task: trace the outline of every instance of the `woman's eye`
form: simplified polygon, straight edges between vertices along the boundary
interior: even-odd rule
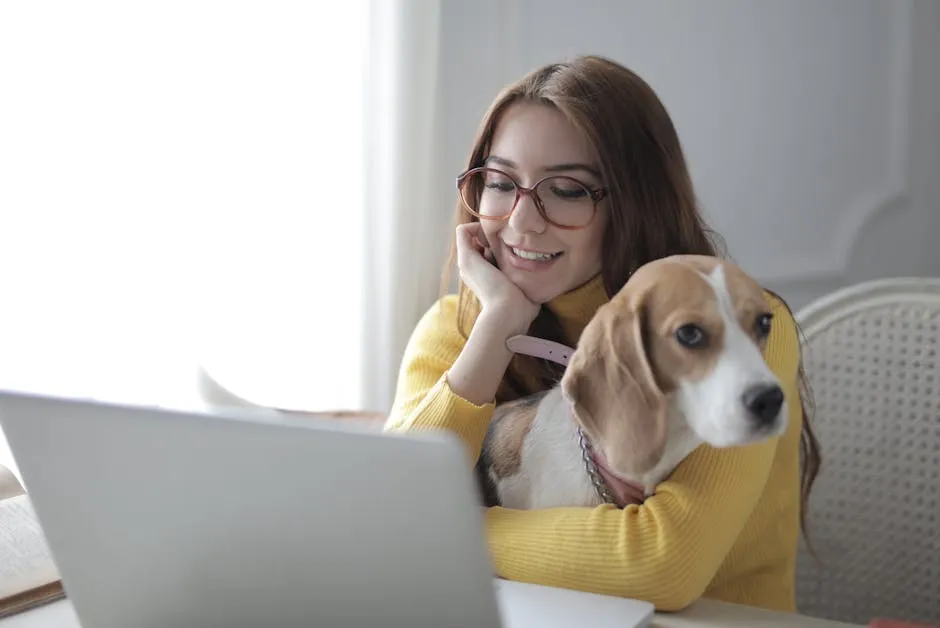
[[[487,181],[485,185],[487,189],[495,190],[503,192],[511,192],[514,190],[514,186],[512,182],[506,181]]]
[[[572,187],[561,185],[554,185],[550,187],[552,192],[557,197],[567,200],[576,200],[585,198],[588,194],[586,189],[578,187]]]
[[[704,331],[699,326],[692,324],[680,326],[676,331],[675,335],[678,342],[682,345],[689,348],[694,348],[702,346],[706,342],[707,337]]]

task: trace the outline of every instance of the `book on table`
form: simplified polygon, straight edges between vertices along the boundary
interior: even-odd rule
[[[60,576],[28,496],[17,479],[9,469],[0,464],[0,619],[56,600],[65,596]]]

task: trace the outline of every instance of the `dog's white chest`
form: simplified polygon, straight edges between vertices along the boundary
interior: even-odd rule
[[[507,508],[532,509],[569,506],[574,507],[592,507],[603,503],[587,471],[576,425],[562,396],[552,393],[542,403],[522,446],[520,466],[514,475],[496,479],[501,504]],[[673,470],[676,465],[702,442],[688,427],[682,419],[678,409],[672,406],[669,415],[670,444],[659,463],[644,476],[641,482],[650,491]]]
[[[576,428],[560,395],[555,395],[558,400],[547,398],[541,405],[523,445],[521,463],[516,475],[498,480],[501,504],[507,508],[532,509],[567,506],[593,506],[601,503],[584,465]]]

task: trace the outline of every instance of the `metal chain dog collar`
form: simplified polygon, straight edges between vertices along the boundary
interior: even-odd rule
[[[604,502],[610,504],[617,504],[616,499],[611,492],[608,485],[600,473],[594,461],[592,454],[592,448],[588,440],[580,427],[578,426],[577,431],[584,464],[589,477],[600,499]]]

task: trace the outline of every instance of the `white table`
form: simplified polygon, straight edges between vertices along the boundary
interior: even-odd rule
[[[812,618],[793,614],[782,613],[710,600],[703,599],[681,613],[658,613],[653,623],[653,628],[741,628],[758,626],[780,628],[847,628],[858,625]],[[81,628],[68,600],[62,600],[0,621],[0,628]]]

